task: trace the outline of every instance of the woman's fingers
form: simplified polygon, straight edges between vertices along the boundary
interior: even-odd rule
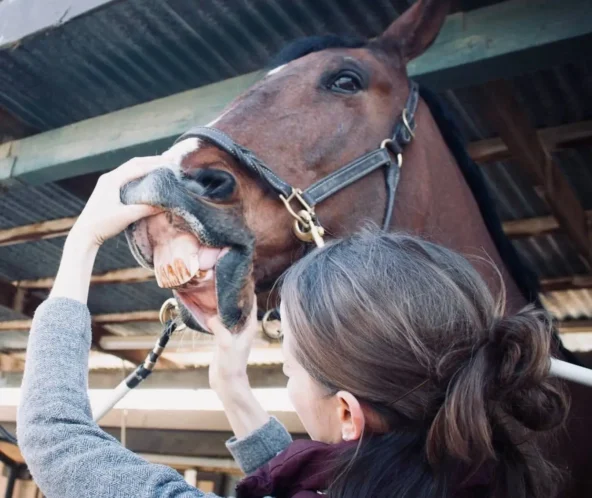
[[[137,221],[160,213],[164,210],[163,209],[155,206],[146,205],[142,204],[135,204],[133,205],[126,205],[122,214],[125,216],[125,220],[128,226]]]
[[[133,158],[106,175],[112,175],[112,178],[122,186],[134,180],[145,176],[151,172],[158,169],[167,167],[169,163],[167,160],[160,156],[148,156],[142,157]]]

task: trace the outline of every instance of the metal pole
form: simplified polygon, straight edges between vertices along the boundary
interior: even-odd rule
[[[186,325],[177,323],[178,309],[177,302],[173,299],[168,299],[161,308],[160,316],[164,329],[161,335],[158,339],[153,349],[149,354],[144,362],[137,367],[131,374],[115,388],[111,397],[108,401],[93,414],[93,420],[96,422],[100,421],[119,401],[129,393],[129,391],[145,380],[152,372],[155,365],[167,344],[172,334],[176,330],[182,330]]]
[[[592,387],[592,369],[590,369],[579,366],[560,360],[553,358],[551,358],[550,374],[557,377],[584,385]]]

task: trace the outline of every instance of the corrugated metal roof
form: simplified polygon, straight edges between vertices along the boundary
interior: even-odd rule
[[[43,131],[259,69],[285,42],[307,35],[330,32],[371,37],[384,29],[409,4],[404,0],[383,0],[361,4],[358,0],[307,0],[295,2],[288,0],[210,0],[206,2],[132,0],[111,3],[89,15],[85,15],[0,50],[0,105],[25,122]]]
[[[592,61],[585,61],[517,77],[511,80],[514,92],[537,128],[543,128],[592,119]],[[529,180],[515,163],[510,160],[482,165],[492,191],[500,217],[503,221],[549,215],[550,211],[544,200],[537,193]],[[532,267],[541,278],[547,278],[590,273],[592,269],[579,255],[572,243],[564,233],[560,232],[541,236],[512,240],[526,264]],[[476,87],[451,91],[447,91],[443,95],[457,115],[461,129],[467,141],[476,141],[497,136],[495,130],[482,116],[479,98],[483,97]],[[585,209],[592,209],[592,147],[587,146],[574,149],[559,150],[553,153],[553,159],[569,180]],[[553,292],[545,302],[549,304],[549,309],[560,319],[574,319],[592,317],[588,291]]]
[[[327,32],[371,36],[383,29],[408,3],[404,0],[381,0],[362,4],[356,0],[307,0],[299,2],[284,0],[216,0],[206,2],[130,0],[110,3],[109,7],[72,21],[65,26],[26,40],[15,48],[0,50],[0,104],[27,122],[45,130],[258,69],[287,41],[305,35]],[[592,62],[588,61],[521,76],[512,80],[515,92],[538,128],[592,119]],[[83,202],[55,184],[40,187],[12,190],[0,196],[0,229],[77,214]],[[506,161],[484,165],[484,170],[493,192],[502,220],[513,220],[549,214],[548,208],[514,163]],[[553,277],[590,272],[566,236],[558,233],[535,238],[519,239],[513,242],[525,260],[542,277]],[[0,248],[0,276],[10,280],[54,276],[59,262],[63,238]],[[95,313],[158,308],[170,294],[152,283],[123,285],[93,286],[90,297],[90,309]],[[585,207],[592,210],[592,146],[555,152],[554,159],[570,180]],[[470,141],[493,137],[496,131],[482,117],[475,88],[445,92],[444,96],[456,111],[465,137]],[[551,292],[545,301],[552,312],[561,319],[592,317],[591,291]],[[136,265],[122,237],[107,243],[99,254],[96,272]],[[150,327],[140,324],[118,331],[127,335],[147,334]]]

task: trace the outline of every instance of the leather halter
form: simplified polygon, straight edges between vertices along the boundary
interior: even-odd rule
[[[238,144],[220,130],[210,127],[194,127],[178,138],[175,143],[188,138],[204,139],[229,154],[241,165],[254,175],[262,180],[277,193],[289,212],[294,218],[294,232],[299,239],[305,242],[313,242],[320,247],[324,245],[324,230],[315,213],[316,205],[379,168],[384,167],[387,192],[387,200],[383,225],[384,231],[390,226],[396,193],[403,161],[403,148],[413,140],[416,124],[415,119],[419,98],[419,88],[416,82],[409,80],[410,91],[403,111],[395,126],[392,137],[382,141],[380,147],[359,157],[308,187],[303,191],[292,186],[283,180],[249,149]],[[300,204],[294,209],[294,203]]]

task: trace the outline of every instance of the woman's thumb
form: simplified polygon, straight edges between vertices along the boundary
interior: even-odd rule
[[[142,204],[126,205],[125,208],[125,214],[127,219],[128,225],[137,221],[144,218],[156,215],[163,211],[163,209],[159,207]]]

